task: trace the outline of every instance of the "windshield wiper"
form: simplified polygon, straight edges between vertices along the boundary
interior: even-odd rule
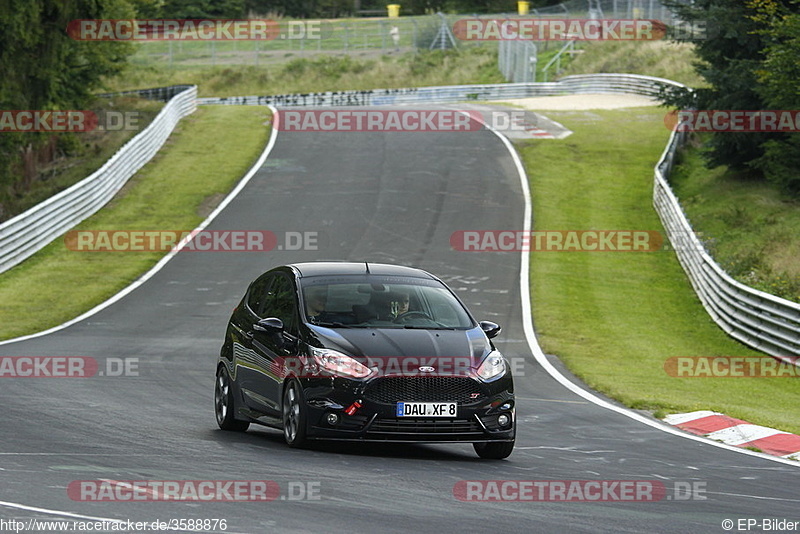
[[[447,327],[442,325],[438,325],[434,327],[429,326],[417,325],[410,325],[406,324],[408,325],[403,325],[403,328],[408,329],[414,329],[437,330],[454,330],[457,328],[451,327]]]
[[[319,326],[327,327],[348,328],[353,328],[353,326],[352,325],[348,325],[340,322],[331,322],[319,321],[321,322],[316,322],[310,323]]]

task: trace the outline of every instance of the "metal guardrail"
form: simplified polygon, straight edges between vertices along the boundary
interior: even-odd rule
[[[686,132],[673,132],[662,156],[655,168],[655,173],[653,202],[680,261],[704,307],[714,320],[727,334],[745,344],[783,361],[800,365],[800,304],[771,295],[742,284],[726,274],[710,256],[688,221],[667,181],[674,162],[677,149],[685,142]]]
[[[0,273],[20,263],[47,245],[53,240],[96,212],[111,199],[138,170],[152,159],[170,135],[181,118],[195,111],[197,86],[177,86],[169,88],[160,88],[126,93],[169,101],[150,124],[121,148],[96,172],[74,185],[0,225]]]
[[[675,84],[668,80],[645,76],[621,74],[568,75],[557,82],[541,83],[515,83],[447,86],[412,88],[364,90],[255,96],[197,98],[198,105],[271,105],[281,107],[342,107],[437,103],[458,103],[472,101],[487,101],[587,93],[632,93],[656,97],[664,85]]]

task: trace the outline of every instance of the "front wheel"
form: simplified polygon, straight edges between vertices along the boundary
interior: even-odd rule
[[[485,442],[473,443],[474,450],[480,458],[487,459],[503,459],[508,457],[512,452],[516,441],[511,441],[509,442]]]
[[[222,430],[242,432],[246,430],[249,426],[249,422],[237,420],[234,416],[235,410],[235,403],[228,373],[224,366],[220,366],[217,373],[215,388],[215,414],[218,425]]]
[[[306,416],[305,405],[303,397],[302,389],[298,381],[293,379],[287,385],[284,391],[282,409],[284,433],[285,441],[289,447],[298,448],[303,447],[306,443]]]

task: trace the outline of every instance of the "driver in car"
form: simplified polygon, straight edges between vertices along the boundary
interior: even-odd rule
[[[306,293],[306,313],[310,321],[315,322],[323,321],[326,313],[327,295],[327,286],[310,287]]]
[[[391,312],[395,318],[409,312],[409,307],[410,297],[407,292],[402,292],[394,294],[393,299],[390,304],[391,308]]]

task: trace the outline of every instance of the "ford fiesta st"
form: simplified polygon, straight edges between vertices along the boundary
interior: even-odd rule
[[[252,282],[230,318],[216,371],[215,408],[217,423],[222,430],[245,431],[253,422],[282,430],[288,446],[301,447],[315,439],[381,442],[471,442],[480,458],[502,459],[512,454],[515,437],[515,406],[512,377],[508,363],[490,341],[501,331],[499,325],[486,321],[477,323],[457,296],[439,278],[419,269],[381,264],[320,262],[293,264],[274,268]]]

